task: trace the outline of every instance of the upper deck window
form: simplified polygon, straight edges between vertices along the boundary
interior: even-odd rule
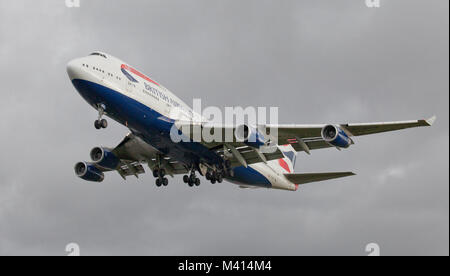
[[[101,53],[95,52],[89,55],[91,55],[101,56],[102,57],[106,59],[107,58],[106,55],[105,55]]]

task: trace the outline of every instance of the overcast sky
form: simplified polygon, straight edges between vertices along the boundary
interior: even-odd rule
[[[381,8],[367,8],[363,0],[328,1],[272,0],[236,1],[186,0],[137,1],[81,0],[81,8],[67,8],[63,0],[0,0],[0,145],[0,255],[64,255],[66,243],[77,242],[83,255],[364,255],[365,244],[377,242],[383,255],[449,255],[449,27],[448,0],[381,0]],[[358,176],[306,185],[296,192],[268,190],[242,190],[231,184],[211,185],[205,182],[198,188],[190,188],[177,177],[165,188],[156,188],[151,173],[124,181],[115,173],[109,173],[102,184],[86,182],[74,176],[73,167],[76,162],[89,159],[89,152],[93,146],[116,146],[128,132],[126,128],[112,121],[107,129],[98,131],[92,126],[97,114],[77,93],[68,79],[65,66],[70,59],[86,55],[96,49],[119,57],[157,80],[189,104],[193,98],[201,98],[205,105],[230,106],[279,106],[281,123],[336,123],[382,121],[426,118],[435,114],[439,117],[435,126],[358,138],[355,146],[340,152],[333,149],[314,151],[311,156],[300,154],[296,172],[354,171]]]

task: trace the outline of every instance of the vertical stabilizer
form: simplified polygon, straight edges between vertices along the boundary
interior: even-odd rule
[[[293,173],[294,171],[297,156],[297,152],[295,150],[292,146],[293,145],[281,145],[283,146],[278,146],[279,150],[283,153],[284,158],[277,160],[277,165],[282,168],[285,173]]]

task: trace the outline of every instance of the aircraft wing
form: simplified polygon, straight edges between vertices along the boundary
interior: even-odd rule
[[[285,174],[285,177],[290,181],[295,184],[307,184],[307,183],[323,181],[338,178],[356,175],[354,173],[350,172],[329,172],[327,173],[311,173],[289,174]]]
[[[296,151],[304,151],[308,153],[312,150],[333,147],[334,146],[325,141],[321,136],[321,131],[327,125],[323,124],[316,125],[278,125],[278,144],[291,144]],[[337,124],[349,137],[367,135],[410,128],[430,126],[435,122],[436,117],[434,116],[426,120],[395,121],[391,122],[363,123],[353,123]]]
[[[296,151],[304,151],[309,154],[311,150],[333,147],[335,147],[322,138],[321,133],[326,124],[319,124],[315,125],[266,125],[257,127],[260,130],[266,131],[272,128],[277,128],[278,132],[277,139],[273,139],[279,145],[291,144]],[[254,163],[264,162],[285,157],[279,149],[272,147],[274,150],[266,153],[252,147],[242,142],[237,142],[233,136],[233,141],[224,143],[213,141],[214,142],[201,141],[205,146],[223,156],[228,156],[232,162],[232,166],[247,166]],[[354,123],[336,124],[350,137],[379,133],[417,127],[431,126],[437,118],[435,116],[426,120],[397,121],[391,122],[365,123]],[[217,131],[221,132],[222,137],[226,137],[226,132],[230,133],[230,127],[225,127],[218,125],[209,125],[201,123],[196,124],[183,122],[177,122],[176,126],[180,129],[187,127],[190,129],[190,138],[194,137],[195,129],[195,125],[199,129],[208,128],[212,134]],[[234,127],[231,132],[235,131]],[[196,136],[201,138],[201,135]]]
[[[397,121],[389,122],[365,123],[353,123],[337,124],[350,136],[360,136],[404,129],[418,127],[430,126],[435,122],[436,118],[434,115],[433,117],[426,120]],[[316,141],[321,139],[321,131],[325,124],[320,124],[316,125],[278,125],[278,138],[279,144],[289,143],[292,140],[299,138],[311,141]],[[316,144],[311,148],[315,150],[314,146],[320,146],[320,144]],[[267,128],[276,126],[267,125]]]

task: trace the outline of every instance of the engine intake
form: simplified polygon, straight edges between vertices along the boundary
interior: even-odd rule
[[[92,164],[91,164],[84,162],[80,162],[75,165],[75,172],[77,176],[85,180],[95,182],[101,182],[104,180],[104,176],[103,172],[102,172]]]
[[[235,137],[238,142],[242,142],[251,147],[255,148],[259,148],[265,145],[265,139],[264,137],[257,129],[250,127],[246,125],[241,125],[235,128]]]
[[[334,125],[327,125],[322,129],[321,134],[323,139],[327,142],[334,146],[341,148],[348,148],[353,142],[351,138],[340,128]]]
[[[90,155],[92,160],[98,165],[104,168],[114,170],[116,169],[120,162],[120,159],[115,156],[110,150],[104,148],[98,147],[96,147],[91,150]]]

